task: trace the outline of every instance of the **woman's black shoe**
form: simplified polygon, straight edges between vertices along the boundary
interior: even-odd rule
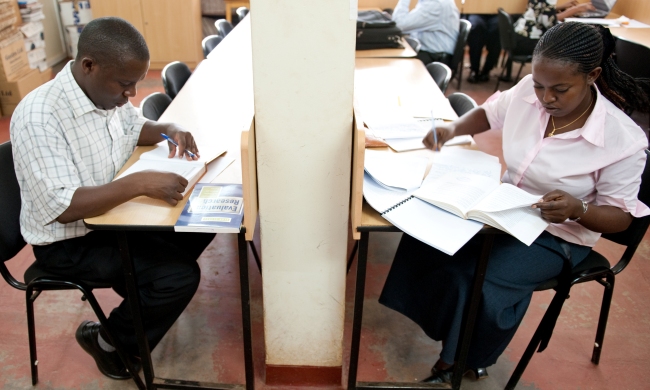
[[[431,375],[420,382],[425,383],[451,383],[454,367],[452,366],[444,370],[439,370],[434,367],[431,370]],[[465,371],[465,375],[471,375],[475,381],[484,379],[488,378],[488,374],[486,368],[470,368]]]

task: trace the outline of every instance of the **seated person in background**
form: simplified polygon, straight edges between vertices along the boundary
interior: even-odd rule
[[[471,83],[485,82],[489,81],[490,72],[497,62],[500,54],[501,49],[498,25],[498,15],[474,14],[470,14],[467,19],[472,25],[467,42],[469,47],[470,67],[470,74],[467,81]],[[487,54],[482,70],[480,64],[484,46],[487,50]]]
[[[438,147],[454,136],[479,133],[492,128],[501,128],[503,132],[503,153],[507,168],[502,180],[535,194],[544,194],[538,203],[530,206],[541,211],[541,216],[551,224],[529,247],[507,234],[496,235],[487,266],[482,299],[467,360],[468,367],[475,369],[494,364],[514,335],[529,305],[534,289],[541,283],[580,263],[587,255],[602,233],[624,231],[634,218],[650,215],[650,209],[636,198],[645,166],[648,141],[643,131],[623,111],[632,110],[650,111],[650,84],[647,79],[635,79],[620,71],[612,59],[614,39],[608,29],[581,23],[569,22],[552,27],[542,36],[533,53],[532,72],[511,89],[495,96],[452,123],[432,130],[423,141],[427,147],[434,148],[433,130],[437,132]],[[430,338],[442,341],[442,352],[426,382],[449,382],[459,339],[461,318],[466,305],[481,241],[478,235],[451,257],[405,234],[400,243],[380,299],[381,303],[404,314],[418,324]]]
[[[149,52],[143,36],[127,21],[117,18],[98,18],[87,24],[79,38],[77,58],[66,65],[55,79],[36,89],[21,101],[11,118],[10,131],[16,173],[21,191],[21,232],[26,242],[32,245],[37,262],[50,272],[92,281],[111,282],[115,291],[125,299],[110,314],[108,321],[113,341],[125,347],[128,355],[139,356],[129,302],[126,292],[117,237],[113,231],[88,231],[83,222],[84,218],[97,216],[137,196],[148,196],[176,206],[188,182],[175,173],[151,171],[137,173],[112,181],[118,171],[132,154],[136,145],[153,145],[163,140],[160,133],[165,133],[179,144],[178,150],[170,144],[170,157],[184,157],[186,148],[196,154],[198,150],[192,135],[174,124],[164,124],[146,120],[129,101],[136,93],[136,84],[144,78],[149,66]],[[151,349],[155,347],[191,300],[199,284],[200,270],[196,260],[213,238],[213,234],[127,232],[139,288],[145,331]],[[76,338],[83,349],[92,356],[102,374],[115,379],[128,379],[130,375],[119,358],[105,329],[95,322],[85,321],[77,329]]]
[[[575,0],[556,6],[557,0],[529,0],[527,10],[514,24],[514,29],[517,34],[515,37],[515,48],[512,53],[514,55],[532,55],[534,49],[541,36],[551,27],[567,18],[582,12],[596,9],[590,2],[580,4]],[[503,81],[511,81],[511,61],[508,61],[506,74]]]
[[[459,12],[453,0],[418,0],[414,9],[409,12],[411,0],[399,0],[392,14],[392,18],[403,33],[409,34],[420,41],[422,48],[416,55],[423,63],[427,64],[435,61],[444,63],[450,66],[459,30]]]

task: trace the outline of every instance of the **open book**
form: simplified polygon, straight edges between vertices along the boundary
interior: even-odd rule
[[[533,195],[515,186],[506,183],[502,184],[488,177],[468,173],[456,172],[451,172],[435,180],[428,181],[412,194],[414,196],[462,218],[475,220],[489,225],[509,233],[527,245],[531,244],[547,227],[548,223],[541,218],[539,210],[529,207],[541,199],[541,195]]]
[[[189,182],[185,190],[183,196],[191,189],[206,171],[206,166],[212,161],[225,152],[225,148],[220,149],[212,148],[205,153],[201,150],[199,159],[190,161],[176,157],[169,158],[169,148],[166,140],[156,145],[154,149],[141,155],[139,160],[121,174],[116,179],[122,178],[130,174],[147,170],[151,170],[175,173],[185,178]]]

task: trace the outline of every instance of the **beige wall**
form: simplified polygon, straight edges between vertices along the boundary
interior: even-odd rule
[[[264,319],[267,364],[278,365],[335,367],[342,365],[342,345],[345,303],[346,256],[350,187],[352,109],[356,8],[356,1],[344,0],[305,1],[301,0],[251,0],[251,22],[259,203],[262,256]]]

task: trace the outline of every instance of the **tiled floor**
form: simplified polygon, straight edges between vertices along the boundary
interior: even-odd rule
[[[534,357],[517,389],[648,389],[642,377],[650,362],[650,300],[650,236],[646,236],[630,266],[618,277],[600,366],[590,364],[591,351],[602,291],[602,287],[594,282],[575,287],[565,306],[548,349]],[[244,377],[241,339],[236,241],[234,235],[218,235],[199,260],[202,271],[201,287],[188,308],[154,352],[154,363],[160,376],[215,382],[242,382]],[[419,328],[403,317],[379,305],[377,300],[400,235],[395,233],[372,233],[370,241],[369,260],[359,373],[359,380],[415,381],[426,376],[440,349],[439,343],[429,340]],[[74,341],[74,331],[81,320],[93,318],[92,312],[76,292],[46,292],[36,302],[36,314],[40,376],[39,389],[136,389],[130,381],[113,381],[102,376],[88,357]],[[0,389],[25,389],[31,387],[25,320],[24,295],[0,282]],[[502,389],[552,297],[551,292],[535,293],[529,310],[513,341],[496,365],[489,368],[490,378],[480,382],[463,381],[463,389]],[[264,383],[264,345],[262,323],[261,277],[251,260],[251,273],[256,388],[272,389]],[[343,383],[347,383],[346,369],[349,352],[355,263],[347,279],[346,322]],[[463,80],[462,90],[481,103],[493,92],[494,80],[487,84],[470,84]],[[152,71],[142,83],[134,105],[149,93],[162,90],[159,72]],[[27,247],[9,266],[18,276],[34,260],[31,250]],[[104,308],[108,310],[120,299],[111,291],[99,291],[97,295]],[[622,251],[616,245],[599,242],[597,249],[613,260]],[[8,139],[8,119],[0,119],[0,143]],[[494,138],[487,134],[483,143],[487,149],[493,149]],[[447,94],[455,91],[456,83],[452,82]]]

